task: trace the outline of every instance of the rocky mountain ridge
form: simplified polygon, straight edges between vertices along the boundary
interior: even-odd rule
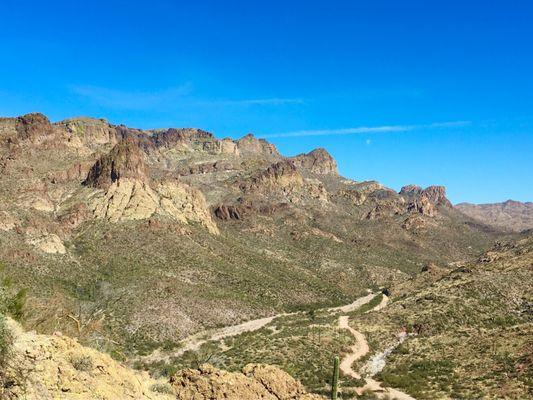
[[[517,232],[529,229],[533,229],[533,202],[521,202],[510,200],[501,203],[485,204],[478,204],[462,203],[455,205],[455,208],[467,215],[488,225],[493,226],[498,229],[502,229]]]
[[[451,208],[443,187],[432,186],[425,189],[409,186],[398,193],[376,182],[357,182],[339,176],[334,159],[323,148],[293,157],[283,157],[272,144],[248,134],[239,140],[219,139],[202,129],[180,128],[141,130],[90,118],[75,118],[53,123],[39,113],[0,120],[0,262],[6,265],[6,274],[18,285],[28,287],[34,311],[25,323],[49,333],[58,328],[88,343],[105,343],[104,349],[137,352],[215,325],[234,323],[253,317],[315,305],[333,305],[348,301],[369,287],[379,286],[407,279],[429,260],[444,263],[473,257],[500,233]],[[67,314],[78,313],[87,321],[83,329],[73,326]],[[106,316],[101,321],[92,315],[98,310]],[[51,291],[57,298],[50,302]]]

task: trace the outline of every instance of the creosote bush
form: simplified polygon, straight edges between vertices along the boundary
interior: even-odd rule
[[[92,358],[88,355],[77,355],[72,357],[70,361],[74,368],[79,371],[86,372],[87,372],[93,369],[93,362]]]

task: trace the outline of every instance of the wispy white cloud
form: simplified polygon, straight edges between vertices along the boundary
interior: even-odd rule
[[[128,91],[88,85],[76,85],[69,87],[73,93],[86,99],[99,106],[104,107],[117,109],[140,110],[147,110],[164,107],[166,109],[177,106],[198,107],[250,106],[264,105],[279,106],[290,104],[303,104],[304,100],[297,98],[265,98],[243,99],[218,99],[200,100],[192,96],[193,86],[191,82],[177,87],[173,87],[157,91]]]
[[[358,134],[381,133],[406,132],[415,130],[426,129],[433,129],[457,127],[464,126],[470,124],[470,121],[452,121],[448,122],[440,122],[428,124],[406,125],[390,125],[369,127],[365,126],[348,128],[334,129],[306,130],[302,130],[269,134],[259,136],[266,138],[294,137],[315,136],[327,136],[350,135]]]
[[[128,91],[88,85],[75,85],[70,87],[71,91],[75,94],[85,98],[98,105],[104,107],[120,109],[132,109],[136,110],[149,109],[160,106],[160,105],[178,100],[192,92],[192,84],[188,83],[183,85],[162,90],[149,92],[143,91]]]

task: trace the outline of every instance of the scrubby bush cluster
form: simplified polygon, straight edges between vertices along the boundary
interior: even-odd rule
[[[91,371],[93,368],[93,361],[90,355],[77,355],[72,357],[70,361],[74,368],[79,371],[86,372]]]
[[[4,316],[0,313],[0,369],[4,367],[8,361],[12,346],[13,342],[13,337],[11,332],[8,327]]]

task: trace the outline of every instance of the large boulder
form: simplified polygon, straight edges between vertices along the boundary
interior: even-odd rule
[[[258,364],[249,364],[243,368],[242,373],[236,372],[229,372],[217,369],[210,365],[205,364],[196,369],[185,369],[177,372],[170,380],[178,400],[209,400],[214,399],[237,400],[306,400],[321,399],[320,396],[308,394],[300,383],[285,372],[274,366]]]

